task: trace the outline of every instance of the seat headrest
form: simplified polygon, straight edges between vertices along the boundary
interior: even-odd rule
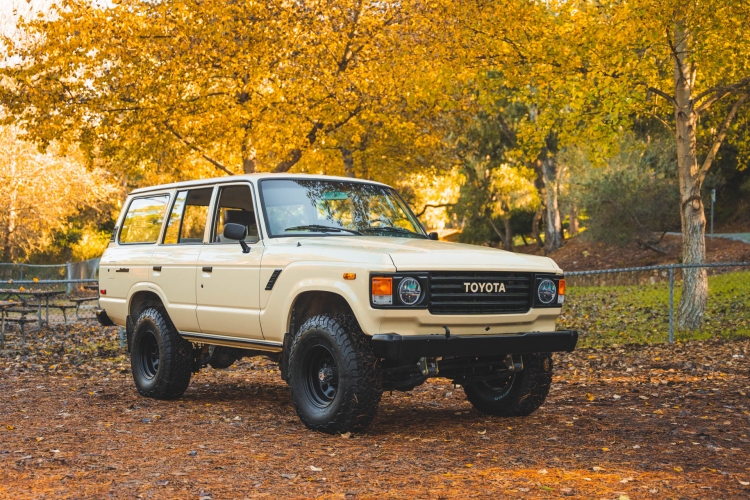
[[[224,212],[224,224],[232,223],[239,224],[247,227],[255,224],[254,213],[252,212],[241,210],[228,210]]]

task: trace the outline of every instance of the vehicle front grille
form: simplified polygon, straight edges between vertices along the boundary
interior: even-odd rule
[[[430,297],[429,310],[431,314],[507,314],[527,312],[530,308],[531,304],[533,277],[532,273],[503,272],[431,272],[430,277]],[[487,291],[487,283],[503,283],[506,292],[494,290],[500,286],[493,286],[491,291]],[[480,284],[485,284],[484,291],[471,292],[473,282],[477,284],[477,291]],[[467,282],[470,288],[467,292]]]

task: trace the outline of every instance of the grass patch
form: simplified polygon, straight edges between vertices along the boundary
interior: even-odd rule
[[[669,283],[663,283],[621,286],[572,286],[568,288],[563,314],[558,321],[559,328],[580,330],[579,347],[601,347],[623,344],[663,343],[668,341],[669,323]],[[750,271],[709,276],[709,300],[702,329],[695,331],[675,331],[675,339],[681,341],[750,336]],[[682,282],[675,282],[675,317],[680,298]]]

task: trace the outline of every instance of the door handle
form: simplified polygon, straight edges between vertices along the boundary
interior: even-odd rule
[[[153,271],[160,272],[161,272],[162,268],[162,266],[153,266]]]
[[[206,273],[211,273],[212,271],[212,267],[210,266],[204,266],[203,268],[202,266],[202,271]]]
[[[122,272],[127,273],[129,272],[129,268],[120,268],[115,271],[115,272],[119,272],[118,273]]]

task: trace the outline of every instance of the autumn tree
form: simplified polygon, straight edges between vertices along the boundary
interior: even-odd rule
[[[386,3],[361,0],[256,3],[182,0],[159,2],[121,1],[103,9],[88,0],[72,0],[42,19],[29,20],[23,26],[33,43],[15,44],[8,40],[12,55],[23,63],[7,68],[1,97],[16,120],[43,145],[56,138],[82,143],[92,154],[111,159],[115,167],[136,175],[143,170],[167,170],[186,178],[184,158],[190,153],[224,174],[261,171],[285,172],[298,165],[304,156],[338,137],[340,161],[346,162],[366,141],[340,139],[356,136],[356,130],[345,131],[356,117],[370,124],[373,115],[385,114],[394,103],[401,107],[404,84],[411,81],[418,45],[424,41],[427,12],[421,2]]]
[[[622,109],[656,116],[671,130],[676,139],[676,153],[680,195],[679,206],[683,238],[683,264],[702,264],[705,260],[705,214],[700,190],[726,138],[736,127],[736,120],[745,110],[750,94],[750,33],[747,28],[750,6],[747,2],[712,0],[700,2],[687,2],[675,0],[636,0],[631,2],[609,1],[579,1],[575,7],[590,29],[586,39],[589,46],[589,70],[599,75],[598,87],[611,90],[607,98]],[[684,269],[683,285],[678,314],[678,327],[688,329],[700,328],[708,296],[708,282],[705,268]]]
[[[90,169],[85,166],[82,156],[74,151],[63,151],[54,143],[47,153],[40,153],[33,144],[22,140],[16,127],[4,126],[0,128],[0,240],[3,262],[13,262],[26,259],[33,254],[48,247],[55,232],[65,229],[68,218],[85,209],[94,210],[109,202],[118,195],[118,190],[107,173],[99,169]]]

